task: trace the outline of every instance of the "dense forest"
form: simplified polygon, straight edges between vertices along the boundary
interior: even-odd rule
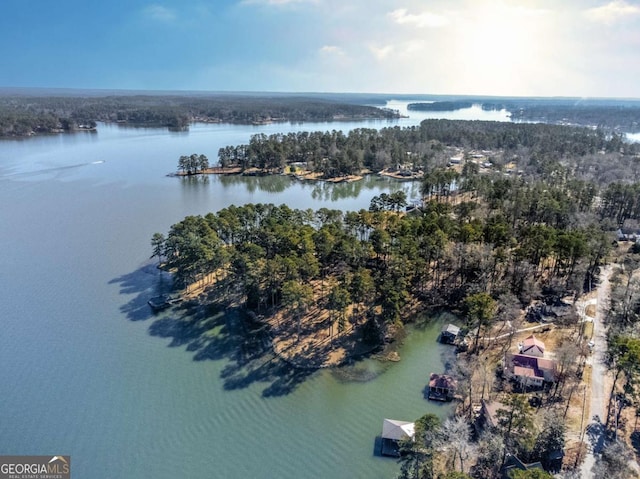
[[[95,127],[97,121],[124,123],[139,126],[160,126],[184,130],[193,121],[216,122],[257,123],[269,121],[327,121],[370,118],[374,119],[397,118],[398,112],[367,106],[344,103],[325,99],[290,96],[263,97],[221,94],[217,95],[176,95],[164,96],[150,95],[73,97],[69,96],[49,97],[15,96],[0,96],[0,136],[26,136],[38,133],[48,133]]]
[[[485,150],[487,157],[499,170],[515,160],[525,175],[539,176],[559,167],[565,176],[572,175],[591,180],[598,178],[606,182],[627,177],[626,165],[639,163],[633,157],[640,149],[640,145],[623,142],[623,136],[605,130],[542,124],[472,121],[424,120],[420,126],[407,128],[355,129],[346,134],[340,131],[320,132],[305,132],[269,135],[261,134],[253,135],[248,144],[227,146],[219,149],[219,161],[222,167],[234,166],[281,170],[285,166],[292,163],[304,163],[307,169],[332,177],[359,173],[363,168],[378,171],[384,168],[405,166],[414,170],[427,170],[446,164],[459,147],[469,150]]]

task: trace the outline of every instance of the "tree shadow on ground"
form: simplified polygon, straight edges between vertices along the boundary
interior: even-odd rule
[[[600,453],[604,447],[606,439],[606,432],[605,425],[596,417],[594,421],[586,427],[586,431],[589,445],[593,452],[596,454]]]

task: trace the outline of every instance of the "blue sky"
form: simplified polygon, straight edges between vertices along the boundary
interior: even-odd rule
[[[0,23],[0,86],[172,90],[248,91],[310,91],[563,96],[640,97],[640,0],[243,0],[95,0],[2,0]]]

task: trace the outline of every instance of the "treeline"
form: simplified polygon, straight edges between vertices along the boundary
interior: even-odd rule
[[[583,156],[601,151],[614,152],[621,150],[636,151],[636,147],[625,143],[619,134],[607,134],[604,130],[545,124],[476,121],[426,120],[421,123],[422,134],[432,139],[448,145],[454,145],[483,150],[502,149],[507,151],[529,150],[531,155],[542,156],[558,159],[570,156]]]
[[[640,102],[629,100],[586,100],[576,99],[570,100],[526,99],[491,100],[479,101],[485,111],[507,109],[510,113],[511,119],[515,121],[538,122],[553,124],[568,124],[603,128],[608,131],[629,132],[640,132]]]
[[[523,305],[542,296],[559,298],[567,294],[579,294],[596,283],[600,265],[612,242],[612,232],[628,219],[640,219],[640,183],[615,181],[603,186],[588,175],[597,175],[570,154],[552,156],[536,153],[529,160],[530,175],[504,175],[501,171],[481,172],[477,163],[467,162],[460,172],[447,168],[428,168],[422,180],[423,208],[410,215],[397,214],[407,205],[403,194],[381,195],[372,199],[370,211],[342,212],[323,209],[317,212],[262,205],[229,208],[203,218],[191,217],[172,227],[158,254],[165,255],[179,285],[184,285],[224,267],[235,286],[241,287],[250,308],[278,307],[286,281],[309,281],[330,275],[354,297],[349,287],[354,275],[368,274],[376,286],[369,299],[384,308],[386,318],[397,320],[404,304],[426,298],[464,308],[464,298],[473,293],[486,292],[496,299],[509,294]],[[395,144],[399,153],[405,150],[397,138],[410,134],[416,146],[421,144],[421,133],[432,139],[436,130],[441,138],[478,130],[469,142],[502,141],[499,132],[530,132],[523,136],[531,149],[545,149],[543,133],[551,130],[558,138],[550,143],[571,145],[570,139],[591,139],[594,148],[609,148],[615,140],[592,130],[538,125],[514,125],[514,129],[498,129],[481,138],[482,122],[426,122],[418,129],[353,130],[348,136],[339,132],[252,136],[253,143],[242,148],[258,155],[268,143],[280,153],[311,145],[327,150],[357,145],[382,151],[384,146]],[[296,159],[308,158],[314,151],[298,149]]]
[[[608,185],[602,195],[602,204],[601,211],[603,217],[614,218],[620,226],[628,219],[640,220],[640,183],[629,183],[615,182]]]
[[[72,131],[80,129],[92,129],[96,127],[96,122],[89,119],[62,117],[50,112],[39,112],[21,111],[0,106],[0,137],[20,137],[44,133],[53,133],[65,131]]]
[[[416,164],[425,162],[434,157],[435,153],[430,142],[421,140],[418,128],[405,129],[397,128],[369,129],[354,129],[345,135],[342,131],[318,132],[304,132],[268,135],[260,134],[252,135],[248,144],[220,148],[218,155],[221,167],[239,166],[244,169],[254,167],[265,169],[278,170],[291,163],[305,163],[307,169],[332,177],[359,173],[364,168],[379,170],[393,164],[404,164],[413,155],[409,148],[416,154]],[[411,142],[408,134],[410,130],[417,134]]]
[[[341,298],[367,307],[381,306],[385,320],[397,321],[406,303],[445,304],[465,310],[465,297],[481,292],[525,306],[534,298],[557,298],[591,289],[596,284],[599,270],[614,238],[612,232],[627,219],[640,219],[640,183],[613,182],[606,186],[576,177],[576,169],[548,159],[540,161],[538,174],[530,177],[480,172],[478,164],[467,162],[461,172],[448,168],[428,169],[422,180],[423,207],[409,215],[399,214],[406,207],[406,196],[402,193],[373,197],[369,211],[355,212],[296,210],[284,206],[262,205],[233,206],[203,217],[189,217],[173,226],[166,238],[159,234],[155,253],[166,258],[166,267],[174,271],[177,284],[183,286],[215,272],[242,294],[249,308],[262,311],[281,306],[295,282],[331,279],[346,293]],[[385,139],[374,130],[359,130],[348,136],[316,134],[319,143],[328,138],[337,140],[336,145],[369,135]],[[366,299],[357,289],[368,283]],[[404,130],[386,129],[387,135]],[[294,134],[282,136],[296,140]],[[193,155],[196,166],[200,157]]]
[[[265,97],[232,95],[175,95],[169,96],[133,95],[132,96],[46,97],[10,96],[0,97],[0,136],[20,136],[70,129],[75,125],[94,125],[97,121],[118,122],[141,126],[160,126],[179,129],[187,127],[191,122],[198,121],[248,123],[276,120],[289,121],[326,121],[370,118],[375,119],[398,118],[397,112],[368,106],[349,104],[315,98],[288,96]]]
[[[592,158],[597,155],[608,154],[631,157],[639,151],[639,145],[626,143],[619,134],[607,134],[604,130],[541,124],[471,121],[424,120],[420,126],[404,128],[394,127],[375,129],[355,129],[346,134],[340,131],[306,132],[267,135],[263,134],[252,135],[248,144],[226,146],[219,149],[218,156],[221,167],[238,166],[245,168],[281,169],[290,163],[305,163],[307,169],[332,177],[357,173],[364,168],[376,171],[386,168],[409,164],[413,169],[426,169],[444,165],[448,160],[448,146],[490,151],[489,155],[497,166],[503,166],[515,157],[518,161],[518,167],[533,174],[544,174],[548,164],[561,162],[565,168],[588,172],[592,166],[586,162],[601,162],[604,158]]]

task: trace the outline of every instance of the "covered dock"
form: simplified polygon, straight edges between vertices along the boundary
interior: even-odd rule
[[[448,324],[443,327],[440,336],[440,342],[444,344],[455,344],[457,340],[460,333],[460,328],[453,324]]]
[[[400,457],[399,442],[403,440],[414,440],[415,434],[415,424],[416,423],[385,418],[383,421],[383,425],[381,437],[381,455],[386,456]]]
[[[428,391],[428,400],[449,401],[453,399],[457,385],[457,381],[451,376],[443,374],[431,373],[430,375]]]

